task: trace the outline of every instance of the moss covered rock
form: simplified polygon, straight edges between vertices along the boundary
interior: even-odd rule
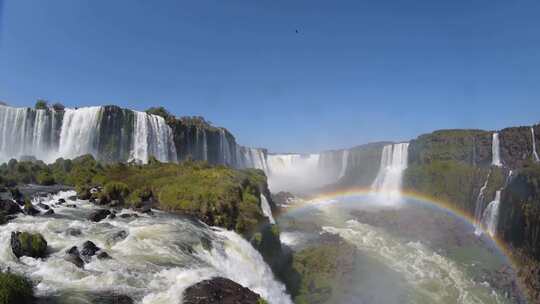
[[[23,232],[11,232],[11,245],[13,254],[18,258],[25,256],[36,258],[41,258],[45,257],[46,252],[47,248],[47,243],[41,234],[37,233]]]
[[[8,273],[0,273],[0,304],[28,304],[33,303],[34,299],[32,286],[31,283],[24,278],[20,276],[14,274]]]
[[[267,302],[256,293],[247,288],[244,287],[235,282],[225,278],[218,277],[200,282],[188,288],[184,291],[182,304],[209,304],[213,303],[230,304],[242,303],[243,304],[266,304]]]

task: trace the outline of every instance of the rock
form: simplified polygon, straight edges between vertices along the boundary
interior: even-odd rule
[[[109,219],[113,219],[116,218],[116,214],[115,213],[111,213],[108,217]]]
[[[30,204],[25,204],[24,210],[23,210],[25,214],[30,216],[34,216],[40,213],[40,211],[38,210]]]
[[[44,213],[45,216],[46,214],[46,216],[55,214],[54,210],[50,209],[48,210]]]
[[[93,212],[92,212],[88,218],[91,221],[95,222],[99,222],[104,219],[112,213],[109,210],[105,209],[99,209]]]
[[[125,239],[128,235],[129,234],[125,231],[123,230],[118,232],[117,232],[111,235],[111,236],[108,241],[111,242],[117,242]]]
[[[0,200],[0,212],[5,213],[3,214],[11,215],[19,213],[23,212],[22,211],[18,204],[11,200]]]
[[[258,294],[228,279],[220,277],[210,279],[200,282],[186,289],[183,295],[183,304],[209,304],[213,303],[228,304],[235,304],[239,303],[246,304],[256,304],[265,303]]]
[[[121,214],[120,217],[125,219],[128,218],[137,218],[140,216],[134,213],[123,213],[125,214]]]
[[[88,258],[95,255],[100,249],[100,248],[96,246],[93,242],[89,241],[86,241],[83,245],[80,254],[84,257],[88,257]]]
[[[103,251],[101,251],[97,256],[98,259],[109,259],[111,258],[109,254]]]
[[[35,258],[43,258],[45,255],[47,247],[47,243],[41,234],[37,233],[21,232],[11,232],[11,245],[13,253],[18,259],[22,256],[27,256]]]
[[[70,196],[69,195],[68,200],[75,201],[77,200],[77,196],[75,194],[74,196]],[[66,200],[62,199],[59,200],[60,203],[60,200],[63,200],[65,203],[65,201]]]
[[[83,268],[84,266],[84,261],[81,259],[79,251],[77,247],[75,246],[74,246],[70,248],[70,249],[66,251],[66,256],[63,258],[67,261],[72,263],[79,268]]]
[[[38,207],[44,210],[49,210],[50,208],[49,206],[45,204],[40,202],[40,203],[37,204]]]
[[[62,198],[61,198],[56,202],[59,204],[67,203],[66,202],[66,200]]]
[[[65,232],[66,235],[75,236],[80,236],[82,233],[80,229],[74,228],[67,228]]]
[[[73,204],[66,204],[66,207],[69,208],[77,208],[77,205]]]

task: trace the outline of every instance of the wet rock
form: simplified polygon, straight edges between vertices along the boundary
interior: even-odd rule
[[[97,256],[97,258],[101,260],[102,259],[108,259],[112,258],[110,256],[107,252],[101,251]]]
[[[105,209],[100,209],[91,213],[88,218],[91,221],[95,222],[99,222],[104,219],[112,213],[109,210]]]
[[[5,213],[3,214],[11,215],[19,213],[23,212],[22,211],[19,206],[18,204],[11,200],[0,200],[0,212]]]
[[[49,210],[50,208],[49,206],[45,204],[40,202],[40,203],[37,204],[38,207],[44,210]]]
[[[69,208],[77,208],[77,205],[73,204],[66,204],[66,207]]]
[[[40,214],[40,211],[34,207],[30,204],[25,204],[25,206],[23,212],[27,215],[32,216],[36,216],[34,215]]]
[[[47,216],[55,214],[54,210],[50,209],[48,210],[43,214]]]
[[[120,217],[125,219],[130,218],[137,218],[140,216],[134,213],[123,213],[125,214],[121,214]]]
[[[119,231],[111,235],[111,237],[109,239],[110,242],[117,242],[125,239],[128,235],[128,233],[126,231],[122,230],[123,231]]]
[[[22,256],[27,256],[35,258],[43,258],[45,255],[47,247],[47,243],[41,234],[37,233],[21,232],[12,232],[10,242],[12,249],[13,254],[18,258]]]
[[[66,202],[66,200],[62,198],[61,198],[56,202],[59,204],[67,203]]]
[[[67,229],[66,229],[65,233],[66,235],[75,236],[80,236],[82,233],[80,229],[76,228],[69,228]]]
[[[79,251],[77,247],[75,246],[74,246],[70,248],[70,249],[66,251],[66,256],[63,258],[67,261],[72,263],[79,268],[83,268],[84,266],[84,261],[81,259]]]
[[[255,304],[264,303],[258,294],[226,278],[217,277],[200,282],[188,288],[184,291],[183,300],[183,304],[209,304],[213,303],[230,304],[235,304],[239,303],[246,304]]]
[[[88,257],[88,258],[95,255],[100,249],[100,248],[96,246],[93,242],[89,241],[86,241],[82,246],[82,251],[81,249],[80,254],[84,257]]]
[[[77,196],[75,194],[74,196],[70,196],[69,195],[68,200],[72,201],[76,201],[77,200]],[[59,200],[60,203],[60,200],[63,200],[65,203],[65,201],[66,200],[62,199]]]
[[[116,218],[116,214],[115,213],[111,213],[108,217],[109,219],[113,219]]]

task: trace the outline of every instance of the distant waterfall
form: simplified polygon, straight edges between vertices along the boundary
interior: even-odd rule
[[[237,145],[236,150],[237,148],[237,153],[236,157],[237,163],[237,167],[242,168],[253,168],[260,169],[267,173],[269,171],[266,156],[266,151],[262,149],[253,148],[245,147]]]
[[[539,157],[536,149],[536,145],[534,129],[535,128],[531,127],[532,143],[533,157],[535,162],[540,162],[540,158]]]
[[[227,137],[226,133],[224,129],[220,129],[220,135],[219,139],[220,153],[222,160],[222,164],[230,165],[234,165],[233,164],[231,149],[230,143]]]
[[[319,164],[320,154],[271,154],[267,155],[268,179],[270,189],[275,192],[284,191],[293,191],[309,189],[321,186],[333,181],[332,177],[319,169]]]
[[[485,191],[488,185],[488,181],[489,181],[491,175],[491,171],[489,171],[489,172],[484,183],[480,189],[479,193],[476,200],[474,219],[475,219],[475,234],[479,235],[482,233],[481,228],[481,224],[484,207],[484,203]]]
[[[98,157],[99,127],[102,111],[102,107],[84,107],[86,108],[72,109],[65,109],[61,130],[58,154],[65,158],[73,158],[85,154],[91,154]]]
[[[273,217],[271,208],[267,199],[265,195],[263,194],[260,195],[261,204],[261,208],[263,212],[263,214],[267,217],[271,224],[275,224],[276,223],[274,218]]]
[[[492,140],[492,165],[501,167],[502,165],[500,157],[500,150],[499,135],[496,131],[496,133],[493,133]]]
[[[497,226],[499,214],[499,207],[501,196],[501,190],[496,191],[495,199],[491,202],[487,206],[483,213],[482,220],[482,224],[485,230],[489,233],[491,237],[495,237],[496,233]]]
[[[394,201],[402,196],[401,195],[402,175],[408,164],[408,149],[409,143],[397,143],[399,144],[388,145],[384,146],[382,153],[380,168],[376,178],[372,185],[372,191],[382,198],[390,201]]]
[[[133,145],[131,155],[131,159],[140,161],[144,163],[148,162],[149,157],[153,156],[160,161],[165,162],[176,161],[176,151],[171,130],[162,117],[141,112],[135,111],[135,116],[133,134]]]
[[[0,105],[0,161],[6,161],[12,157],[18,158],[25,155],[33,155],[42,159],[49,159],[51,154],[56,152],[57,138],[56,133],[55,110],[36,110],[28,108],[15,108]]]
[[[340,172],[338,176],[338,180],[344,177],[345,175],[348,163],[349,154],[349,150],[343,150],[342,155],[342,164]]]

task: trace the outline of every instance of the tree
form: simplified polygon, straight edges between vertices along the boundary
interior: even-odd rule
[[[42,109],[47,109],[48,107],[48,102],[46,100],[42,99],[38,99],[35,105],[35,109],[37,110]]]
[[[53,104],[53,109],[58,112],[64,111],[65,107],[62,103],[57,102]]]

